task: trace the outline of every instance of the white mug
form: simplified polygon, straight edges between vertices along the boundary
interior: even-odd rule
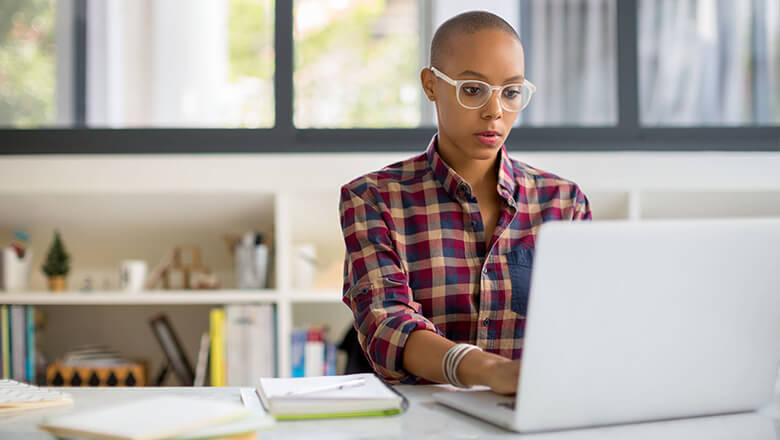
[[[120,273],[119,290],[126,292],[139,292],[143,290],[147,274],[147,263],[142,260],[125,260],[120,263]]]

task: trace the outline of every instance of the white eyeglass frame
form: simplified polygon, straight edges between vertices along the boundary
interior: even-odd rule
[[[456,88],[456,98],[459,104],[464,108],[471,110],[482,108],[489,102],[492,97],[494,90],[499,90],[499,97],[501,97],[504,89],[508,87],[517,86],[529,89],[529,94],[528,101],[519,109],[509,109],[504,106],[503,99],[498,99],[503,110],[510,112],[519,112],[526,108],[530,102],[532,97],[536,91],[536,86],[527,79],[522,83],[514,83],[501,86],[494,86],[484,81],[472,79],[464,80],[455,80],[432,66],[428,67],[435,75]],[[476,83],[485,84],[489,91],[489,97],[482,105],[475,107],[465,105],[460,98],[460,89],[464,83]]]

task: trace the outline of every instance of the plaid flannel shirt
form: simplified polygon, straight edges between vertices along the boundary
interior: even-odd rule
[[[488,248],[478,203],[469,184],[444,162],[437,152],[437,135],[424,153],[355,179],[341,188],[340,217],[346,248],[343,300],[352,310],[362,349],[377,373],[391,382],[418,383],[423,380],[404,372],[402,358],[406,340],[412,331],[423,329],[434,332],[455,342],[476,344],[484,350],[512,359],[519,359],[522,353],[526,310],[536,232],[543,222],[558,220],[586,220],[591,218],[588,200],[576,184],[510,158],[505,148],[501,147],[497,190],[504,202]]]

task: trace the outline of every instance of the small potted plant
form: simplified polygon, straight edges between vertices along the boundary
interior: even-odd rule
[[[66,277],[70,269],[69,263],[70,257],[67,253],[61,240],[59,232],[55,230],[55,237],[42,268],[43,273],[48,277],[49,290],[57,292],[61,292],[65,290],[66,284]]]

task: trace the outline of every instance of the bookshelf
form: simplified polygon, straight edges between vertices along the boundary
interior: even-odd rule
[[[309,323],[328,325],[333,343],[339,341],[353,318],[341,299],[341,269],[344,254],[337,209],[340,185],[359,175],[411,155],[407,153],[357,154],[291,154],[250,155],[68,156],[5,157],[0,163],[0,247],[9,244],[13,230],[23,228],[32,236],[34,257],[31,283],[28,291],[16,293],[0,292],[0,304],[35,305],[47,315],[47,328],[41,338],[47,357],[52,360],[75,346],[90,343],[108,344],[130,357],[147,359],[154,372],[164,359],[146,320],[161,311],[168,314],[191,361],[196,359],[200,334],[208,328],[208,310],[221,305],[267,303],[276,305],[277,365],[281,376],[290,375],[290,334],[293,328]],[[514,153],[528,163],[575,180],[589,196],[596,221],[708,217],[780,216],[780,153]],[[204,262],[222,281],[222,289],[201,291],[150,291],[130,294],[117,291],[119,261],[130,258],[147,260],[150,270],[170,247],[179,244],[199,244]],[[267,290],[234,290],[232,262],[222,235],[255,230],[267,236],[273,252]],[[73,260],[68,293],[48,293],[39,267],[57,227]],[[315,245],[322,278],[312,288],[300,289],[295,286],[294,247],[304,243]],[[80,293],[82,281],[88,277],[95,281],[95,290]]]
[[[186,290],[175,291],[171,290],[147,291],[136,293],[110,292],[99,292],[79,293],[75,292],[59,293],[28,291],[21,293],[0,293],[0,303],[6,304],[35,305],[161,305],[194,304],[216,305],[227,304],[277,303],[286,301],[292,303],[341,303],[341,291],[327,291],[293,292],[287,294],[269,290],[248,291],[244,290],[225,290],[200,290],[196,291]]]

